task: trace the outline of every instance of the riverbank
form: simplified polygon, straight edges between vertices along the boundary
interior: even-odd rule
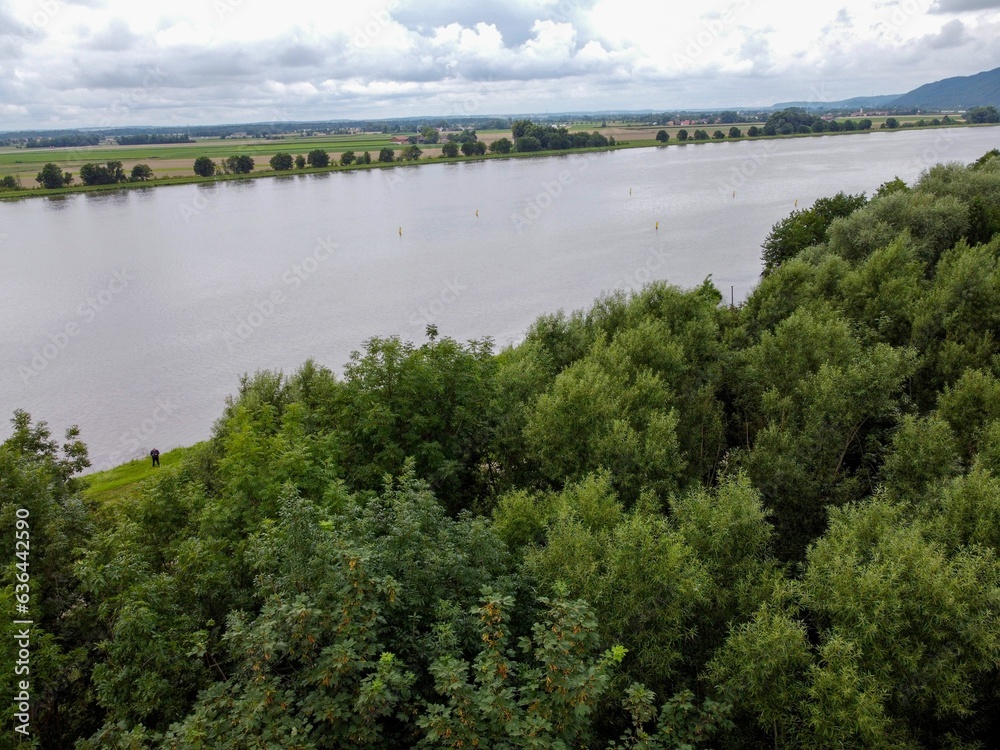
[[[648,139],[630,140],[603,147],[525,152],[514,152],[506,154],[492,153],[481,155],[449,157],[433,156],[414,160],[343,165],[335,164],[321,168],[309,167],[284,171],[275,171],[268,168],[243,174],[219,174],[207,177],[192,175],[163,177],[140,181],[100,185],[73,185],[48,190],[39,186],[0,192],[0,200],[8,201],[34,197],[51,197],[77,193],[120,190],[144,190],[157,187],[277,177],[290,177],[302,175],[428,165],[516,158],[532,158],[647,148],[665,148],[727,142],[778,140],[832,136],[864,135],[873,133],[902,132],[917,130],[952,130],[958,128],[997,127],[995,124],[962,124],[882,129],[812,133],[752,137],[744,135],[736,138],[694,140],[690,138],[681,142],[674,136],[666,143]]]

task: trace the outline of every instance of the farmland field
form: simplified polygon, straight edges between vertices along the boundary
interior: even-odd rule
[[[8,147],[0,149],[0,175],[18,175],[26,187],[34,187],[34,177],[45,163],[54,162],[77,177],[80,165],[91,162],[102,163],[113,160],[121,160],[127,173],[137,163],[147,163],[158,177],[192,176],[193,160],[204,155],[217,161],[237,153],[250,155],[256,162],[255,171],[267,170],[269,158],[280,152],[306,155],[310,150],[323,149],[330,153],[332,161],[338,159],[343,152],[353,151],[359,154],[369,150],[375,158],[381,148],[388,147],[401,148],[400,144],[391,142],[392,137],[416,135],[412,133],[393,134],[368,133],[355,135],[333,136],[326,135],[312,136],[290,135],[280,139],[200,139],[190,143],[123,146],[115,145],[101,145],[86,147],[37,148],[31,149]],[[479,131],[478,136],[487,144],[505,135],[510,131]],[[425,157],[440,156],[440,145],[420,144]]]

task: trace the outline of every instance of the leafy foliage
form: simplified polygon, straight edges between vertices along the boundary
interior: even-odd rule
[[[745,303],[728,308],[710,279],[687,291],[656,281],[637,293],[608,293],[585,310],[541,316],[518,345],[496,352],[490,339],[459,343],[430,326],[425,344],[374,337],[336,374],[310,360],[290,375],[265,370],[243,377],[215,425],[211,439],[110,499],[86,491],[87,452],[75,427],[62,446],[21,410],[0,450],[0,522],[11,542],[26,512],[31,526],[32,726],[39,747],[116,748],[373,747],[609,748],[778,747],[965,748],[993,746],[1000,727],[995,709],[999,676],[1000,522],[1000,158],[990,152],[974,163],[931,166],[915,183],[885,182],[870,200],[840,193],[778,223],[765,244],[767,272]],[[560,142],[565,134],[521,121],[512,124],[518,150]],[[0,601],[12,612],[27,562],[14,555],[6,561]],[[468,130],[444,145],[479,152],[483,142]],[[815,130],[801,113],[785,113],[781,128]],[[15,656],[3,651],[5,688],[13,695]],[[16,632],[10,618],[0,629],[10,645]]]

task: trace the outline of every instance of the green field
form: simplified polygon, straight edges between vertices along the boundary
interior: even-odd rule
[[[127,171],[136,163],[147,163],[157,175],[172,176],[191,174],[194,160],[203,155],[218,161],[234,154],[248,154],[256,160],[255,170],[267,169],[270,157],[280,152],[306,155],[314,149],[323,149],[335,157],[348,150],[360,154],[367,150],[375,157],[383,147],[402,147],[391,142],[392,137],[417,135],[413,133],[384,134],[366,133],[365,134],[334,136],[324,135],[312,136],[290,135],[281,139],[199,139],[193,143],[122,146],[105,146],[46,148],[31,149],[10,147],[0,148],[0,175],[14,175],[20,177],[25,187],[34,187],[36,174],[45,163],[53,162],[76,176],[81,165],[89,162],[100,163],[115,160],[122,161]],[[479,131],[485,140],[492,140],[508,131]],[[440,146],[420,143],[421,149],[437,154]]]

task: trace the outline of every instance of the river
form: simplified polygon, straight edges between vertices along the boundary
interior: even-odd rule
[[[1000,128],[984,128],[885,132],[796,139],[726,142],[553,157],[485,161],[93,193],[0,202],[0,440],[10,435],[9,419],[18,408],[47,423],[57,439],[70,424],[78,424],[96,469],[206,438],[242,374],[270,368],[292,372],[309,356],[338,372],[369,337],[397,335],[420,343],[430,322],[458,341],[491,336],[499,347],[518,341],[539,314],[586,307],[605,290],[638,288],[656,278],[687,288],[710,276],[726,298],[744,299],[760,276],[760,245],[773,224],[794,209],[841,190],[870,193],[895,175],[910,183],[928,166],[941,161],[969,162],[999,144]]]

